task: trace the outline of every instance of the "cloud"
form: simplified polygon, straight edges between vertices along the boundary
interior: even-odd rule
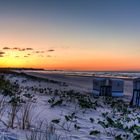
[[[0,54],[0,57],[4,57],[5,56]]]
[[[12,48],[8,47],[3,47],[3,50],[11,50],[24,51],[29,51],[34,49],[32,48],[26,48],[14,47]]]
[[[10,50],[12,48],[6,47],[2,48],[5,50]]]
[[[52,52],[56,50],[53,49],[49,49],[51,50],[48,50],[48,52]]]
[[[23,48],[20,48],[19,51],[25,51],[27,49]]]
[[[26,48],[26,50],[33,50],[33,48]]]
[[[21,48],[15,47],[10,49],[16,50],[19,50]]]
[[[6,52],[1,51],[0,50],[0,55],[6,54],[4,53]]]
[[[35,53],[45,53],[45,51],[35,51]]]
[[[1,51],[0,52],[0,57],[4,57],[5,52]]]

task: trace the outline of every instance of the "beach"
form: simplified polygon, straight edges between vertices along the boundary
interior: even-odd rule
[[[83,92],[92,93],[93,85],[93,80],[94,76],[85,76],[73,74],[74,75],[70,74],[65,74],[53,73],[49,73],[33,72],[23,71],[24,73],[28,75],[33,76],[40,78],[44,78],[52,80],[67,83],[65,84],[69,85],[70,90],[71,89],[77,90],[81,92]],[[123,78],[118,76],[118,79],[123,79],[124,81],[124,95],[126,95],[131,96],[133,92],[133,85],[132,78]],[[117,78],[115,77],[111,76],[113,77],[111,78]],[[103,75],[102,77],[104,77]]]
[[[10,133],[11,136],[16,135],[17,140],[26,140],[31,139],[31,136],[36,134],[36,140],[47,140],[44,138],[40,138],[45,136],[49,137],[49,140],[85,140],[100,139],[109,140],[107,139],[116,140],[118,136],[119,138],[132,140],[135,136],[134,132],[129,132],[135,124],[138,128],[139,126],[138,120],[140,116],[138,108],[133,108],[129,107],[130,102],[132,97],[132,80],[125,80],[125,96],[118,98],[107,97],[109,98],[99,97],[94,98],[92,91],[93,82],[92,84],[93,77],[89,76],[65,75],[67,74],[49,73],[50,74],[36,72],[22,71],[12,71],[12,73],[7,74],[3,74],[6,82],[9,86],[16,87],[15,92],[13,96],[7,95],[7,91],[3,97],[3,91],[0,100],[5,103],[0,105],[5,113],[1,115],[0,124],[1,128],[5,129],[5,134]],[[10,103],[9,105],[7,104],[9,99],[15,98],[17,96],[24,103],[19,102],[15,113],[15,117],[13,121],[12,125],[8,123],[11,115],[13,114],[13,110],[11,110],[14,106]],[[26,117],[26,113],[28,114]],[[11,114],[10,116],[7,114]]]

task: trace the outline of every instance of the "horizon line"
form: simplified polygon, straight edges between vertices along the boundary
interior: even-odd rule
[[[42,68],[28,67],[0,67],[0,69],[23,69],[27,70],[25,69],[30,70],[44,70],[48,71],[46,70],[51,71],[78,71],[93,72],[140,72],[140,70],[96,70],[92,69],[94,70],[90,70],[86,69],[88,70],[73,69],[52,69]]]

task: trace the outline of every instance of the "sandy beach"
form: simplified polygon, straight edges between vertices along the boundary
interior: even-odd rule
[[[99,140],[117,140],[118,137],[127,140],[132,140],[135,136],[134,132],[129,132],[135,124],[139,128],[138,118],[139,120],[139,109],[129,107],[129,104],[132,97],[132,80],[125,80],[125,96],[118,98],[110,98],[98,97],[94,98],[92,94],[92,83],[93,77],[58,74],[50,74],[35,72],[15,72],[3,74],[4,78],[5,79],[1,79],[5,85],[10,85],[6,88],[2,87],[0,99],[5,104],[0,104],[2,108],[2,112],[5,112],[1,116],[0,122],[0,126],[5,130],[5,134],[9,134],[12,138],[14,135],[18,138],[14,140],[31,140],[31,136],[36,134],[36,140],[47,140],[44,138],[40,138],[47,135],[47,139],[49,136],[49,140],[94,140],[92,139]],[[19,99],[24,102],[19,102],[17,107],[10,103],[13,99]],[[8,95],[13,93],[7,91],[7,89],[12,86],[13,92],[15,92],[13,96]],[[14,118],[12,125],[9,123],[11,116],[14,113]],[[16,108],[17,112],[14,112],[13,111],[12,107]],[[9,102],[10,98],[12,100]],[[26,117],[26,113],[28,114]]]
[[[91,76],[86,76],[70,75],[66,74],[50,73],[46,73],[32,72],[28,72],[24,71],[25,74],[41,78],[44,78],[52,80],[61,82],[65,82],[65,83],[70,86],[68,87],[71,89],[77,90],[81,92],[85,92],[92,93],[93,85],[93,78],[95,77]],[[132,96],[133,90],[133,84],[132,79],[128,78],[124,78],[124,95]]]

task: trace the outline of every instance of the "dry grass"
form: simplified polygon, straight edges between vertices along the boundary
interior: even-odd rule
[[[35,128],[29,131],[26,135],[26,140],[62,140],[60,135],[57,135],[55,131],[55,128],[53,124],[49,124],[49,125],[43,122],[43,121],[39,121],[41,122],[38,122]]]

